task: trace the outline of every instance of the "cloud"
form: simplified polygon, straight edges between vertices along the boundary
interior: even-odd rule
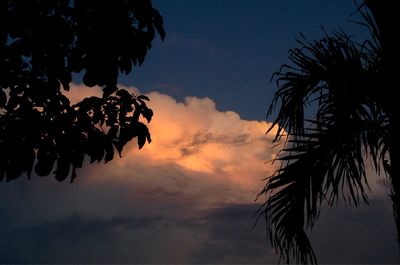
[[[2,224],[0,231],[2,238],[0,245],[0,263],[109,263],[146,262],[153,260],[160,263],[163,259],[167,259],[169,254],[157,249],[157,241],[163,241],[167,235],[166,230],[169,220],[162,217],[154,216],[139,217],[135,216],[114,216],[110,218],[88,216],[83,214],[74,213],[63,218],[26,225]],[[161,258],[153,257],[153,248]],[[151,234],[155,235],[152,240],[147,239]],[[172,259],[178,257],[171,254]]]
[[[222,112],[217,109],[215,103],[209,98],[188,97],[182,102],[178,102],[171,97],[157,92],[152,92],[146,95],[151,99],[149,103],[155,114],[149,126],[153,142],[139,151],[134,139],[124,151],[122,160],[117,158],[109,164],[92,166],[83,170],[79,175],[84,175],[88,181],[101,182],[123,182],[136,187],[140,187],[139,194],[146,190],[148,195],[161,196],[180,196],[193,201],[205,203],[248,202],[253,201],[263,185],[262,179],[272,173],[273,167],[264,162],[276,156],[270,149],[272,138],[264,134],[270,125],[266,122],[242,120],[238,114],[232,111]],[[74,85],[71,89],[72,99],[77,100],[78,91],[83,89]],[[137,93],[137,89],[131,88]]]
[[[275,156],[276,149],[271,149],[271,138],[264,133],[271,123],[244,120],[233,111],[220,112],[212,99],[189,97],[181,102],[158,92],[148,93],[151,100],[148,105],[154,110],[155,116],[149,126],[154,141],[139,151],[135,139],[124,149],[123,158],[117,158],[106,164],[92,164],[80,169],[74,185],[67,182],[59,183],[52,178],[41,178],[34,175],[31,180],[21,178],[9,183],[0,183],[0,263],[254,263],[276,263],[276,255],[269,245],[265,233],[263,220],[253,229],[256,218],[254,214],[260,205],[253,201],[266,182],[261,181],[275,170],[273,165],[264,163]],[[358,218],[341,209],[330,211],[323,209],[320,229],[311,236],[317,247],[318,257],[325,262],[343,261],[352,262],[355,257],[352,253],[369,253],[376,249],[380,252],[370,255],[372,261],[396,261],[390,201],[383,195],[384,186],[376,184],[383,191],[371,200],[387,199]],[[76,85],[71,87],[69,94],[72,101],[78,101],[82,96],[102,94],[100,88],[84,88]],[[330,249],[340,246],[343,254],[339,259],[325,250]],[[358,233],[360,237],[339,237],[336,242],[332,239],[342,232],[347,235]],[[380,246],[368,245],[369,236]],[[356,249],[350,253],[344,250],[346,245]],[[139,93],[136,88],[127,88],[134,92]],[[383,252],[386,257],[378,257]],[[364,241],[357,244],[359,238]]]
[[[0,262],[37,262],[42,263],[95,262],[184,263],[196,260],[193,256],[215,240],[209,230],[224,225],[213,217],[204,217],[210,210],[233,204],[251,205],[264,184],[262,180],[274,169],[266,163],[274,154],[270,149],[271,139],[264,134],[269,124],[265,122],[243,120],[235,111],[220,112],[211,99],[190,97],[181,102],[158,92],[148,93],[151,100],[149,104],[155,114],[149,126],[154,141],[139,151],[135,139],[124,149],[123,158],[117,158],[106,164],[92,164],[80,169],[75,184],[58,183],[52,178],[40,178],[34,175],[30,181],[23,178],[0,186],[0,217],[2,224],[3,251]],[[67,94],[73,103],[89,95],[101,95],[101,88],[90,88],[74,85]],[[253,231],[250,222],[240,231]],[[220,246],[221,251],[238,251],[234,248],[225,250]],[[139,93],[136,88],[127,88],[134,92]],[[248,211],[255,211],[254,206]],[[222,241],[214,243],[220,245]]]
[[[358,264],[398,264],[400,259],[399,249],[390,199],[386,196],[384,197],[376,197],[370,199],[370,206],[363,205],[358,208],[352,207],[346,209],[343,205],[338,207],[329,207],[326,205],[321,213],[320,220],[316,223],[315,227],[309,234],[320,263],[341,264],[349,263]]]
[[[262,220],[255,227],[255,212],[262,206],[258,204],[229,204],[210,209],[204,212],[199,221],[205,226],[208,237],[193,254],[191,262],[196,263],[217,264],[215,263],[229,264],[233,263],[240,264],[248,264],[252,263],[263,264],[272,264],[276,263],[278,259],[276,254],[267,241],[265,230]]]
[[[186,217],[182,215],[178,215],[171,219],[159,216],[143,216],[135,215],[115,216],[107,218],[92,216],[85,214],[73,213],[65,217],[31,224],[23,224],[2,223],[0,230],[2,238],[0,245],[0,262],[5,263],[159,263],[263,263],[276,263],[276,256],[271,248],[267,248],[266,238],[262,226],[255,230],[253,228],[254,221],[253,214],[259,205],[242,204],[244,205],[226,205],[205,210],[194,217]]]

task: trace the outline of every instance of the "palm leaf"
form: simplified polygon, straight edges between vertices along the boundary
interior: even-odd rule
[[[269,179],[260,195],[267,195],[268,199],[260,211],[266,218],[269,237],[273,245],[287,262],[293,257],[297,263],[316,263],[316,258],[305,232],[306,228],[312,228],[319,214],[321,202],[325,200],[330,204],[338,203],[340,196],[345,202],[357,206],[362,202],[367,203],[367,194],[368,186],[365,169],[365,154],[370,152],[376,171],[385,157],[385,126],[387,120],[379,103],[375,99],[373,77],[377,61],[371,44],[365,43],[361,45],[356,43],[340,30],[332,36],[325,35],[320,41],[309,42],[305,39],[299,40],[301,47],[290,51],[292,66],[284,65],[279,72],[274,75],[277,81],[278,89],[268,112],[268,116],[279,106],[279,111],[269,131],[275,126],[279,128],[275,137],[275,141],[288,137],[284,148],[276,159],[281,162],[281,166]],[[312,111],[306,111],[307,106]]]

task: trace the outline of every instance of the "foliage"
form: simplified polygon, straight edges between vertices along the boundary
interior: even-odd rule
[[[391,142],[390,124],[393,120],[390,112],[385,109],[386,95],[377,89],[382,83],[382,59],[378,31],[372,18],[366,10],[360,11],[372,34],[372,39],[360,44],[354,41],[341,30],[332,35],[326,35],[320,40],[311,42],[304,38],[299,41],[300,47],[290,51],[291,65],[283,65],[279,72],[275,74],[278,88],[267,115],[272,115],[274,108],[279,107],[277,116],[270,130],[275,126],[279,127],[275,141],[285,140],[285,145],[276,159],[282,166],[271,176],[261,194],[269,196],[261,211],[266,217],[269,236],[273,245],[287,262],[293,257],[297,263],[316,263],[316,257],[305,231],[313,226],[319,215],[321,203],[325,200],[329,205],[336,204],[341,198],[348,203],[358,205],[362,202],[368,203],[366,191],[369,189],[366,177],[365,162],[367,157],[371,158],[378,173],[383,166],[384,173],[391,174],[388,160]]]
[[[90,162],[111,161],[114,156],[114,147],[120,155],[126,143],[137,136],[140,149],[151,138],[147,126],[138,120],[141,115],[150,122],[153,113],[146,105],[147,97],[134,95],[116,86],[119,73],[129,74],[134,66],[142,64],[153,39],[158,33],[162,40],[165,36],[162,18],[156,9],[152,7],[150,0],[30,0],[9,0],[0,2],[0,179],[12,180],[26,173],[30,176],[33,169],[39,176],[46,176],[54,172],[56,180],[62,181],[70,175],[72,181],[76,176],[76,169],[81,167],[87,154],[90,158]],[[103,97],[90,97],[72,106],[61,90],[68,90],[74,73],[83,73],[83,83],[90,87],[98,85],[103,88]]]

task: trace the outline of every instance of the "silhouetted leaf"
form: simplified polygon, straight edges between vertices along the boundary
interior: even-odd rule
[[[40,176],[46,176],[50,174],[53,169],[53,166],[57,158],[57,154],[56,151],[55,146],[49,143],[43,142],[39,147],[37,153],[37,163],[35,166],[35,172]]]
[[[0,89],[0,108],[3,108],[5,106],[7,99],[6,95],[4,91]]]
[[[110,161],[114,158],[114,150],[113,146],[111,142],[107,142],[105,145],[105,155],[104,162],[106,163]]]
[[[98,83],[97,79],[96,74],[90,71],[88,71],[84,74],[83,78],[83,82],[86,86],[91,87],[98,85]]]
[[[163,27],[163,23],[162,18],[158,11],[154,9],[152,10],[153,14],[153,20],[154,26],[155,26],[157,30],[160,35],[161,39],[164,40],[166,35]]]
[[[148,121],[146,122],[150,122],[152,118],[153,114],[153,111],[150,109],[146,108],[144,109],[143,109],[142,113],[143,117]]]
[[[147,96],[143,95],[136,96],[138,97],[136,98],[140,99],[148,101],[150,100]]]
[[[120,97],[120,98],[124,100],[129,104],[131,101],[133,97],[132,96],[127,90],[123,89],[119,89],[116,93],[116,95]]]
[[[72,170],[71,179],[70,178],[70,183],[73,183],[75,179],[77,176],[76,171],[76,167],[74,166]]]
[[[114,85],[108,85],[104,87],[103,90],[103,97],[107,97],[109,96],[116,91],[117,91],[118,88]]]
[[[71,165],[70,161],[69,161],[62,156],[61,157],[57,159],[57,168],[54,174],[55,174],[55,176],[56,180],[60,181],[60,182],[65,180],[68,176],[70,171]]]
[[[138,140],[138,146],[140,150],[144,145],[147,139],[148,143],[152,142],[151,141],[150,134],[148,129],[147,126],[140,122],[137,124]]]
[[[118,140],[113,140],[112,142],[115,147],[116,148],[120,158],[122,158],[122,154],[123,146]]]

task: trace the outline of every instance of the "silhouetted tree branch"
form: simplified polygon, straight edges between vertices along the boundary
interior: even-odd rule
[[[146,105],[147,97],[134,95],[125,90],[117,88],[117,79],[119,74],[129,74],[134,66],[141,65],[157,33],[163,40],[165,36],[162,18],[156,9],[152,7],[150,0],[30,0],[9,0],[0,2],[0,181],[5,178],[9,181],[18,177],[25,173],[29,176],[33,170],[40,176],[46,176],[54,172],[56,180],[62,181],[71,175],[71,182],[76,176],[76,169],[82,167],[86,155],[90,157],[90,162],[111,161],[114,157],[114,148],[121,155],[122,150],[127,142],[137,136],[140,149],[150,138],[150,134],[145,124],[140,121],[140,115],[150,122],[153,113]],[[74,105],[60,91],[69,90],[69,86],[72,81],[72,74],[84,72],[83,83],[87,86],[100,86],[103,90],[103,97],[90,97]]]

